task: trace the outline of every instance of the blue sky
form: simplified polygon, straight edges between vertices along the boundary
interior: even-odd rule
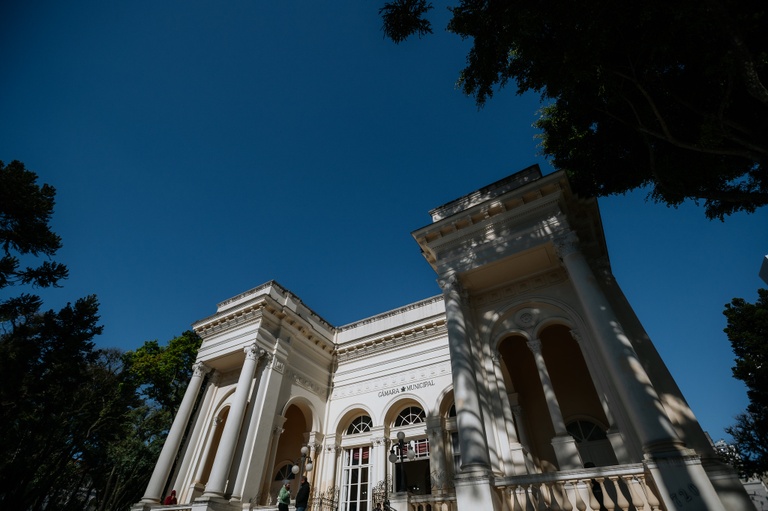
[[[134,349],[152,338],[164,342],[215,311],[216,303],[275,278],[333,324],[341,325],[440,293],[435,277],[409,233],[429,223],[427,211],[537,162],[547,174],[554,169],[538,154],[532,126],[539,103],[537,96],[516,96],[513,89],[502,90],[481,111],[454,87],[469,44],[442,30],[449,16],[438,4],[435,35],[396,46],[382,37],[377,1],[133,1],[129,2],[9,0],[0,4],[0,160],[20,160],[58,190],[53,226],[65,243],[57,259],[70,267],[70,277],[63,288],[44,293],[47,307],[56,308],[87,294],[98,295],[104,332],[98,346]],[[614,274],[707,432],[716,440],[748,402],[743,385],[731,377],[732,353],[724,333],[723,306],[734,296],[755,301],[760,263],[767,250],[768,210],[728,218],[725,223],[706,221],[702,209],[688,203],[675,210],[645,201],[643,191],[599,201]]]

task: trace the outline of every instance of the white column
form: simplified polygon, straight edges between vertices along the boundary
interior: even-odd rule
[[[233,460],[235,450],[240,432],[253,379],[259,357],[265,354],[264,350],[259,350],[255,342],[244,349],[246,356],[240,375],[222,436],[203,497],[223,497],[226,490],[227,476]]]
[[[453,276],[439,280],[444,296],[454,392],[461,457],[461,468],[490,470],[490,463],[473,364],[473,354],[471,349],[461,288],[457,278]]]
[[[323,436],[320,433],[315,431],[310,433],[310,438],[308,443],[309,451],[309,457],[311,458],[313,465],[313,470],[305,472],[309,483],[311,486],[313,492],[314,490],[314,483],[316,478],[315,475],[321,467],[318,462],[318,452],[322,446],[320,442]]]
[[[337,459],[340,447],[336,442],[336,438],[326,438],[323,456],[322,485],[322,491],[325,491],[331,488],[338,488],[337,479]]]
[[[542,342],[538,339],[534,339],[526,343],[533,355],[549,412],[556,436],[568,435],[562,414],[543,355],[542,350]]]
[[[385,477],[387,458],[386,443],[386,439],[383,435],[383,430],[381,434],[371,438],[371,455],[370,460],[371,472],[370,476],[371,488],[372,492],[381,481],[386,485]]]
[[[430,474],[433,484],[433,492],[441,492],[446,489],[448,481],[448,473],[446,469],[446,455],[444,439],[445,437],[442,418],[438,416],[429,416],[426,420],[426,429],[428,434],[430,455],[429,459],[430,467]]]
[[[677,450],[682,444],[673,426],[663,410],[662,403],[630,341],[623,331],[620,323],[585,258],[577,246],[578,241],[574,232],[555,241],[555,245],[577,293],[591,328],[606,362],[605,366],[621,398],[626,402],[626,409],[641,441],[645,452]]]
[[[285,353],[277,347],[273,354],[267,354],[264,358],[258,385],[252,403],[252,411],[247,422],[247,432],[244,444],[244,453],[240,463],[236,480],[233,490],[233,496],[239,496],[248,500],[268,491],[271,479],[275,453],[270,442],[263,439],[272,438],[273,429],[276,425],[282,427],[284,419],[279,416],[278,405],[282,392],[285,364],[279,360],[284,359]]]
[[[514,404],[516,405],[511,406],[512,413],[517,426],[521,444],[525,447],[526,450],[530,451],[530,445],[524,423],[523,410],[519,404]]]
[[[164,487],[170,474],[173,462],[176,456],[183,437],[184,432],[191,416],[195,401],[202,385],[203,377],[210,369],[200,362],[193,365],[193,373],[182,401],[154,469],[143,498],[141,502],[148,503],[158,503],[161,499]]]
[[[526,473],[525,455],[519,439],[519,434],[515,425],[514,419],[510,403],[502,370],[500,353],[497,350],[493,352],[492,360],[493,364],[493,372],[496,383],[496,388],[500,410],[500,414],[497,418],[497,427],[502,435],[506,433],[505,438],[501,439],[501,445],[506,450],[502,453],[502,457],[505,467],[505,474],[508,476]]]

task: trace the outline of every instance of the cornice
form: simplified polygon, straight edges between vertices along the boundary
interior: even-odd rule
[[[519,189],[531,183],[538,181],[543,177],[539,165],[535,164],[469,194],[433,209],[429,213],[435,222],[443,219],[491,199],[507,193],[511,191]]]
[[[337,362],[346,362],[381,353],[390,350],[396,350],[405,345],[428,341],[447,334],[447,329],[445,317],[425,323],[412,328],[387,334],[358,339],[351,345],[337,348]]]
[[[262,317],[264,304],[263,302],[258,302],[246,307],[235,310],[228,314],[219,314],[204,320],[199,321],[192,325],[195,332],[203,339],[210,337],[217,333],[257,321]]]
[[[443,295],[437,295],[432,297],[406,305],[402,307],[372,316],[356,322],[341,326],[336,329],[337,332],[341,332],[376,322],[388,318],[396,316],[443,301]]]
[[[544,182],[541,187],[531,190],[520,196],[520,190],[514,190],[505,195],[492,199],[412,232],[412,235],[422,249],[425,257],[432,266],[435,262],[435,252],[448,244],[458,244],[473,238],[491,233],[504,225],[509,225],[531,216],[540,215],[542,210],[549,209],[564,198],[568,187],[563,183],[564,173],[559,180]],[[498,219],[489,220],[500,215],[507,216],[500,223]]]

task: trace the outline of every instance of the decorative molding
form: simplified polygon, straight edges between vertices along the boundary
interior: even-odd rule
[[[556,216],[550,216],[534,227],[519,231],[514,231],[513,227],[520,224],[526,217],[539,216],[541,212],[549,212],[560,199],[559,193],[554,196],[547,196],[537,205],[523,211],[517,209],[509,212],[506,218],[488,224],[481,229],[477,229],[462,236],[454,238],[449,237],[440,231],[438,236],[425,244],[433,250],[450,250],[454,248],[461,248],[466,245],[469,240],[481,239],[484,240],[470,249],[476,254],[486,246],[498,244],[512,237],[516,237],[527,232],[540,231],[545,227],[562,224]],[[501,237],[491,235],[504,230],[508,229],[509,233]],[[545,229],[545,232],[549,233],[557,229]],[[513,236],[513,231],[517,236]]]
[[[203,323],[193,326],[196,333],[203,338],[207,338],[212,336],[217,333],[249,323],[255,322],[262,317],[263,312],[264,302],[259,302],[245,309],[234,311],[218,318],[214,317],[209,323]]]
[[[292,370],[290,370],[285,373],[293,382],[295,384],[303,388],[312,392],[317,395],[322,397],[321,394],[321,390],[325,390],[327,395],[327,389],[324,389],[319,385],[311,381],[305,377]]]
[[[583,337],[577,330],[573,329],[569,331],[571,336],[579,345],[583,344]]]
[[[324,451],[328,454],[332,454],[335,456],[339,454],[342,450],[342,446],[337,443],[333,442],[333,443],[326,444],[324,447]]]
[[[517,295],[548,287],[567,281],[568,278],[567,273],[564,269],[559,269],[546,272],[524,280],[517,281],[478,296],[473,296],[473,304],[477,307],[487,306],[502,301],[507,300]]]
[[[222,374],[220,371],[216,370],[212,370],[211,374],[209,378],[209,383],[214,385],[217,386],[221,383],[222,379]]]
[[[444,316],[427,324],[418,326],[414,328],[386,335],[371,339],[362,338],[352,346],[337,348],[337,358],[339,362],[345,362],[399,348],[405,344],[411,345],[418,342],[426,342],[447,334],[446,322]]]
[[[201,362],[196,362],[192,367],[193,373],[192,377],[202,377],[212,371],[212,369]]]
[[[454,290],[460,289],[461,287],[458,277],[455,273],[454,273],[438,279],[438,283],[444,293],[448,293]]]
[[[542,353],[542,345],[541,340],[537,339],[533,339],[526,342],[526,343],[531,352],[535,354],[536,355],[541,355]]]
[[[418,368],[407,372],[401,372],[374,380],[368,380],[369,385],[365,386],[361,386],[358,382],[337,386],[334,388],[331,399],[339,399],[348,397],[358,395],[403,387],[426,380],[446,375],[450,375],[451,368],[449,360],[425,367]],[[429,368],[429,372],[425,371]]]
[[[443,301],[443,295],[438,295],[420,301],[367,318],[356,322],[341,326],[336,329],[337,332],[341,332],[376,322],[385,319],[400,315],[413,310],[419,309],[432,304]]]
[[[262,357],[266,354],[265,350],[259,349],[257,344],[255,342],[243,348],[246,356],[246,360],[257,360]]]
[[[388,439],[383,436],[379,437],[372,437],[371,440],[371,445],[374,447],[386,446],[388,441]]]
[[[558,257],[562,260],[566,257],[579,251],[579,241],[578,237],[574,231],[569,231],[555,238],[553,242]]]

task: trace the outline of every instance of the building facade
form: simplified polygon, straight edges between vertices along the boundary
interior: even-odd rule
[[[443,290],[440,295],[344,326],[334,327],[277,282],[269,282],[219,304],[215,314],[193,325],[203,340],[190,384],[143,498],[134,509],[158,508],[165,494],[176,489],[180,509],[235,510],[275,505],[275,498],[284,481],[306,474],[313,488],[312,508],[345,511],[371,511],[387,503],[399,511],[440,511],[556,509],[738,510],[755,509],[735,474],[717,459],[712,446],[612,275],[596,199],[574,196],[563,171],[543,176],[536,165],[431,211],[432,223],[412,233]]]

